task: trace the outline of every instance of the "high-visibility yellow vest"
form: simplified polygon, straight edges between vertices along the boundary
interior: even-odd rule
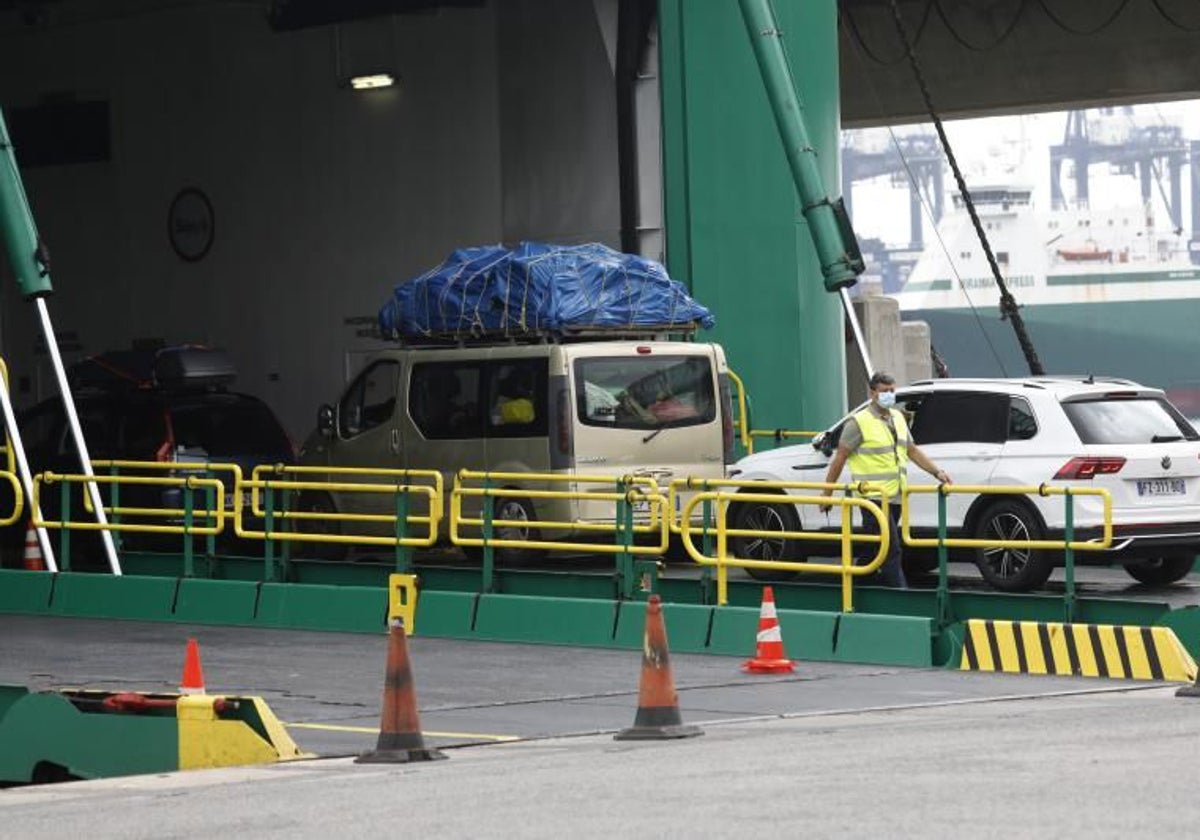
[[[909,429],[902,413],[890,408],[896,434],[894,439],[886,423],[869,407],[854,415],[863,437],[861,444],[850,456],[848,462],[853,482],[866,481],[881,484],[893,503],[897,502],[902,489],[906,484],[906,466],[908,459]],[[866,494],[878,497],[878,493]]]

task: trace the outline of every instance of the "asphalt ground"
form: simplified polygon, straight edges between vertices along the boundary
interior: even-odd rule
[[[174,691],[179,682],[187,637],[198,639],[208,693],[263,696],[301,747],[324,757],[353,755],[373,748],[377,737],[387,642],[386,635],[327,633],[0,615],[0,681],[42,689],[69,687],[107,690]],[[432,745],[445,747],[616,731],[633,723],[640,673],[640,652],[418,638],[409,645],[423,729]],[[817,715],[1096,690],[1113,685],[1096,680],[800,662],[794,675],[768,676],[742,674],[738,657],[673,654],[673,671],[684,721],[697,724],[795,715]],[[747,656],[753,652],[754,638],[747,638]]]
[[[633,722],[639,653],[413,638],[411,649],[424,730],[447,749],[450,760],[416,765],[359,765],[343,758],[0,790],[0,836],[27,838],[74,836],[136,838],[365,836],[386,831],[413,837],[724,836],[762,833],[846,837],[1119,837],[1191,835],[1198,813],[1194,795],[1200,742],[1200,701],[1180,699],[1159,684],[804,663],[792,678],[741,675],[736,658],[688,655],[672,657],[684,720],[704,726],[704,737],[675,742],[614,742],[608,732]],[[209,690],[264,694],[304,748],[343,756],[373,745],[374,732],[302,728],[297,724],[374,729],[385,653],[385,637],[7,616],[0,618],[0,681],[43,687],[69,685],[160,690],[175,685],[187,635],[199,637]]]

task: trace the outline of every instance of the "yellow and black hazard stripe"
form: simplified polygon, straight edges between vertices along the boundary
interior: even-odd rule
[[[966,622],[960,669],[997,672],[1190,682],[1196,679],[1197,665],[1171,629],[1164,627],[1053,623],[971,619]]]

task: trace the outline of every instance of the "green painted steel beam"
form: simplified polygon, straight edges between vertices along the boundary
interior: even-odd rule
[[[822,259],[818,256],[758,65],[738,4],[691,0],[660,0],[659,13],[665,216],[668,266],[718,318],[710,337],[724,345],[731,365],[741,375],[753,400],[754,423],[759,427],[822,428],[845,410],[845,351],[841,303],[822,283]],[[781,4],[777,11],[782,43],[794,61],[794,86],[804,106],[808,142],[816,152],[815,166],[825,195],[835,194],[839,186],[837,16],[836,0]]]

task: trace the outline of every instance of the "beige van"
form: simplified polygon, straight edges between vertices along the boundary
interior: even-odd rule
[[[305,465],[392,467],[441,471],[450,487],[455,473],[462,468],[508,472],[565,473],[654,476],[664,487],[673,477],[722,477],[732,455],[733,431],[726,361],[720,345],[677,341],[609,341],[569,343],[515,344],[437,348],[404,348],[386,351],[369,361],[334,406],[321,406],[317,430],[303,448],[299,461]],[[612,519],[612,504],[569,501],[498,498],[494,515],[500,519],[581,522]],[[306,494],[300,500],[301,509],[349,512],[392,512],[390,496],[358,493]],[[525,558],[511,550],[502,559],[514,562]],[[543,538],[564,538],[569,532],[541,533]],[[522,531],[502,535],[524,539]],[[356,524],[353,533],[368,532]]]

